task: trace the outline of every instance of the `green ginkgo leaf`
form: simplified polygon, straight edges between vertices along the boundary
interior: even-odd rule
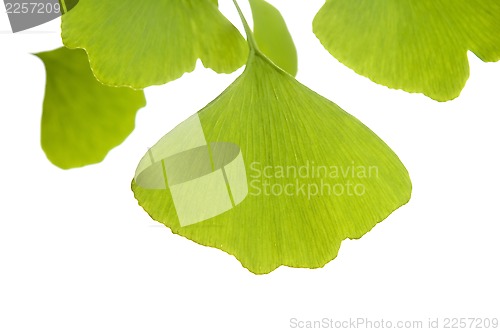
[[[314,19],[314,32],[328,51],[340,61],[360,74],[368,77],[374,81],[392,88],[402,89],[411,92],[419,92],[439,101],[445,101],[458,97],[469,76],[467,50],[471,51],[484,61],[500,61],[500,2],[495,0],[349,0],[328,0]]]
[[[139,203],[151,217],[169,227],[173,232],[203,245],[214,247],[233,255],[250,271],[257,274],[269,273],[281,265],[296,267],[318,268],[335,258],[342,241],[347,238],[359,238],[409,200],[411,192],[411,183],[406,169],[394,152],[378,137],[358,120],[331,102],[302,85],[291,76],[277,67],[257,50],[251,53],[245,72],[216,99],[165,136],[145,154],[138,167],[132,183],[132,189]]]
[[[249,0],[253,17],[254,26],[253,28],[254,36],[260,50],[274,62],[278,66],[292,75],[296,76],[298,69],[298,64],[297,51],[294,43],[285,21],[278,10],[264,0]]]
[[[239,32],[219,11],[214,0],[168,0],[146,1],[124,0],[80,0],[78,6],[62,17],[62,36],[64,44],[70,48],[82,48],[87,51],[94,74],[103,83],[115,86],[127,86],[138,88],[162,84],[176,79],[193,70],[199,58],[205,66],[221,73],[232,72],[244,64],[248,51],[243,38]]]
[[[88,165],[102,161],[110,149],[120,144],[132,131],[134,127],[136,112],[146,103],[143,91],[123,87],[119,88],[106,86],[97,81],[91,71],[86,53],[82,50],[72,50],[65,48],[60,48],[56,50],[35,54],[44,62],[47,74],[45,94],[41,127],[41,145],[50,161],[61,168],[66,169]]]

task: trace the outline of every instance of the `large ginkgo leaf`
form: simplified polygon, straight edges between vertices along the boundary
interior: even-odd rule
[[[65,169],[82,166],[102,161],[110,149],[120,144],[132,131],[134,127],[136,112],[146,103],[143,91],[123,87],[119,88],[106,86],[97,81],[91,72],[86,54],[83,50],[71,50],[64,47],[57,50],[36,54],[45,64],[47,75],[41,129],[41,144],[49,160],[58,166]]]
[[[62,17],[62,36],[64,44],[70,48],[82,48],[87,51],[94,74],[102,82],[109,85],[143,88],[152,85],[159,85],[176,79],[195,68],[197,59],[201,59],[204,65],[220,73],[229,73],[242,66],[246,60],[247,48],[243,38],[237,29],[220,13],[214,0],[168,0],[146,1],[122,0],[80,0],[78,6]]]
[[[170,132],[148,151],[140,162],[131,186],[139,203],[154,219],[164,224],[174,232],[201,244],[221,249],[235,256],[247,269],[257,274],[268,273],[280,266],[320,268],[337,256],[342,239],[359,238],[410,198],[411,184],[407,171],[393,151],[378,137],[358,120],[341,109],[336,105],[300,84],[291,76],[275,66],[258,51],[252,53],[244,73],[214,101]]]
[[[264,0],[249,0],[251,7],[254,25],[253,30],[254,36],[260,50],[274,62],[278,66],[293,76],[296,76],[298,69],[297,51],[294,43],[285,21],[280,12],[274,7]]]
[[[438,101],[451,100],[459,95],[469,77],[469,69],[467,51],[471,51],[484,61],[498,61],[500,57],[500,1],[490,0],[328,0],[314,19],[314,32],[328,51],[340,61],[360,74],[368,77],[374,81],[392,88],[402,89],[411,92],[420,92]]]

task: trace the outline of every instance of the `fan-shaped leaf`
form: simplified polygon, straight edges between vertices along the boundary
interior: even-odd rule
[[[336,257],[341,241],[347,238],[359,238],[410,198],[411,184],[407,171],[393,151],[378,137],[360,122],[333,103],[305,87],[257,52],[251,55],[245,72],[214,101],[162,138],[142,159],[132,182],[132,188],[139,203],[154,219],[164,224],[174,232],[201,244],[221,249],[235,256],[249,270],[257,274],[267,273],[282,265],[313,268],[321,267]]]
[[[229,73],[244,65],[248,51],[243,38],[236,28],[221,14],[213,0],[168,0],[146,1],[122,0],[80,0],[79,4],[62,18],[62,36],[64,44],[70,48],[84,48],[88,53],[92,69],[99,80],[108,85],[142,88],[152,85],[162,84],[177,79],[185,73],[194,70],[198,57],[208,67],[218,72]]]
[[[100,162],[112,148],[121,143],[133,130],[137,110],[145,105],[145,98],[142,91],[125,88],[119,88],[106,86],[98,82],[91,72],[85,51],[61,48],[57,50],[36,54],[45,64],[47,75],[41,130],[41,144],[49,160],[59,167],[66,169]]]
[[[438,101],[445,101],[458,97],[469,75],[467,50],[471,50],[484,61],[498,61],[500,57],[500,2],[487,0],[353,0],[328,0],[314,19],[314,32],[328,51],[340,61],[360,74],[368,77],[374,81],[392,88],[402,89],[411,92],[420,92]]]

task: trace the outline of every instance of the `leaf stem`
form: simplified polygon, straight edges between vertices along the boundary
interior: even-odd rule
[[[248,24],[237,2],[237,0],[233,0],[233,2],[237,10],[245,30],[246,36],[247,36],[247,40],[251,52],[256,53],[260,52],[257,44],[255,39],[254,38],[253,33]]]
[[[67,7],[65,1],[66,0],[60,0],[60,4],[62,5],[63,9],[63,14],[67,13]]]

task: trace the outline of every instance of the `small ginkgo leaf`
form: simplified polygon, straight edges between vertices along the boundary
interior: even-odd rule
[[[410,199],[411,184],[407,170],[391,149],[367,127],[333,103],[310,90],[270,62],[267,58],[257,51],[251,53],[246,71],[216,99],[165,136],[145,154],[138,167],[132,183],[132,189],[139,203],[152,218],[166,225],[175,233],[207,246],[218,248],[233,255],[250,271],[257,274],[269,273],[281,265],[296,267],[318,268],[335,258],[342,241],[347,238],[359,238]]]
[[[168,0],[146,1],[124,0],[80,0],[78,5],[62,18],[62,36],[64,44],[70,48],[82,48],[87,51],[94,74],[102,82],[109,85],[142,88],[153,85],[159,85],[177,79],[187,72],[194,70],[197,60],[201,59],[204,65],[220,73],[232,72],[243,65],[246,59],[248,52],[244,39],[239,32],[219,11],[214,0]]]
[[[56,50],[35,54],[44,62],[47,74],[45,94],[41,127],[41,145],[49,160],[59,167],[66,169],[88,165],[102,161],[110,149],[120,144],[132,131],[134,127],[136,112],[146,103],[143,91],[123,87],[121,88],[105,86],[96,80],[91,71],[86,53],[82,50],[72,50],[65,48],[60,48]]]
[[[296,76],[298,69],[298,62],[297,51],[291,35],[287,27],[286,23],[281,14],[277,9],[264,0],[249,0],[253,17],[254,26],[253,28],[254,36],[260,50],[278,66],[293,76]]]
[[[468,49],[484,61],[500,61],[500,2],[495,0],[404,0],[328,0],[314,19],[314,32],[328,51],[340,61],[360,74],[368,77],[377,83],[411,92],[419,92],[439,101],[446,101],[458,97],[469,76]]]

